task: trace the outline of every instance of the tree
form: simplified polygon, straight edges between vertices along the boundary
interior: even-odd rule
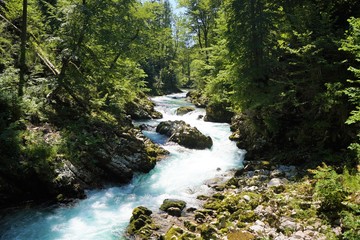
[[[348,124],[354,125],[355,130],[354,133],[354,142],[350,145],[350,149],[351,149],[355,152],[357,160],[357,164],[359,164],[360,154],[360,127],[359,129],[360,121],[360,69],[359,65],[360,59],[360,18],[355,18],[353,17],[349,19],[350,29],[347,33],[347,37],[342,42],[342,50],[349,52],[355,57],[355,61],[353,62],[353,66],[349,66],[349,70],[353,73],[356,80],[347,80],[351,85],[345,89],[345,93],[348,97],[353,106],[353,110],[350,112],[350,116],[346,122]]]
[[[25,83],[26,63],[26,54],[27,34],[27,7],[28,3],[27,0],[23,0],[23,12],[22,16],[21,35],[21,42],[20,61],[20,77],[18,90],[18,94],[20,97],[24,94],[23,89]]]
[[[276,43],[274,35],[278,33],[277,29],[281,20],[281,16],[277,11],[280,6],[275,2],[269,2],[265,0],[251,0],[245,1],[235,0],[230,2],[228,22],[228,38],[229,50],[232,56],[234,62],[238,65],[237,70],[240,75],[237,85],[241,88],[245,85],[251,85],[257,88],[265,87],[268,83],[270,71],[274,66],[277,56],[274,50]]]
[[[206,56],[206,61],[208,61],[208,52],[207,48],[209,48],[211,44],[212,40],[213,29],[215,25],[215,19],[217,15],[217,11],[220,6],[220,1],[214,0],[185,0],[181,1],[179,5],[187,8],[185,15],[190,17],[191,23],[191,28],[193,32],[197,37],[197,43]]]
[[[137,12],[143,21],[142,31],[139,33],[143,48],[139,52],[141,53],[139,57],[141,66],[147,75],[145,79],[147,86],[151,91],[152,94],[161,94],[174,92],[178,91],[178,85],[174,69],[175,49],[172,33],[172,15],[170,5],[168,1],[162,1],[147,2],[144,3],[142,8]]]
[[[232,105],[246,115],[247,124],[251,130],[249,135],[259,139],[268,144],[274,144],[284,151],[295,148],[300,150],[308,157],[321,158],[325,155],[334,156],[350,142],[351,132],[344,123],[348,112],[348,106],[341,95],[340,90],[347,76],[346,69],[340,62],[344,59],[345,55],[338,51],[339,43],[347,26],[343,21],[344,17],[355,13],[359,6],[355,1],[304,1],[300,2],[292,1],[276,1],[256,0],[240,1],[234,0],[229,2],[227,10],[227,34],[228,48],[233,66],[229,74],[234,92],[232,100]]]
[[[216,21],[217,13],[221,5],[221,1],[213,0],[182,0],[179,5],[186,8],[185,15],[188,19],[187,23],[190,31],[188,35],[192,38],[189,46],[186,46],[192,51],[192,60],[190,66],[190,78],[193,84],[196,89],[203,90],[210,78],[212,65],[210,66],[209,62],[215,35],[214,30],[216,27]]]
[[[191,34],[187,24],[188,19],[184,16],[180,15],[181,16],[176,16],[175,21],[175,48],[176,54],[175,65],[176,73],[179,83],[183,86],[189,87],[192,85],[191,72],[192,53],[193,49],[193,42]]]

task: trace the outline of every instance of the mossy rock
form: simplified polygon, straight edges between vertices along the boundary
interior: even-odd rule
[[[181,116],[186,114],[195,110],[195,108],[190,106],[183,106],[185,107],[180,107],[176,110],[176,114]]]
[[[160,206],[160,210],[165,211],[166,211],[170,208],[178,208],[182,211],[185,207],[186,206],[186,202],[181,200],[173,199],[166,199],[162,202],[164,203]]]
[[[126,114],[131,116],[131,118],[135,120],[144,119],[158,119],[162,118],[162,114],[154,109],[155,105],[150,99],[148,99],[146,95],[142,93],[140,93],[133,101],[126,103],[125,108]]]
[[[234,113],[229,110],[230,104],[225,102],[213,102],[209,104],[208,104],[206,108],[206,115],[204,119],[205,121],[216,122],[221,122],[230,123],[232,118],[234,115]]]
[[[198,237],[194,234],[187,231],[177,226],[173,225],[166,233],[163,238],[165,240],[183,240],[198,239]]]
[[[195,213],[194,217],[195,221],[199,222],[200,223],[205,221],[206,217],[204,213],[197,211],[195,211]]]
[[[205,209],[199,209],[195,211],[198,212],[199,212],[205,215],[212,216],[210,217],[215,217],[215,212],[213,210]]]
[[[239,221],[244,222],[254,222],[256,220],[256,216],[253,210],[249,210],[242,212],[239,216]]]
[[[253,209],[260,203],[261,199],[261,195],[251,192],[242,192],[241,194],[233,195],[225,195],[225,198],[221,200],[219,199],[213,198],[205,203],[203,206],[205,209],[209,209],[214,210],[218,212],[225,210],[230,211],[228,212],[233,213],[239,210],[249,210]],[[245,194],[246,195],[251,199],[248,201],[244,200],[244,199]]]
[[[192,90],[187,93],[186,97],[190,99],[190,101],[198,107],[205,108],[209,101],[209,99],[205,97],[203,93],[195,90]]]
[[[252,209],[255,209],[262,201],[262,195],[252,192],[242,192],[242,193],[238,195],[243,199],[245,195],[249,196],[251,200],[246,203],[251,206]]]
[[[197,227],[197,224],[193,222],[189,221],[184,221],[184,224],[185,228],[192,232],[195,232]]]
[[[233,177],[227,181],[226,184],[227,187],[236,186],[234,187],[239,187],[238,181],[239,181],[237,178]]]
[[[212,197],[212,198],[220,200],[222,200],[226,197],[222,194],[220,193],[215,193]]]
[[[237,232],[232,232],[227,234],[227,239],[230,240],[251,240],[255,239],[255,236],[249,232],[245,231],[235,231]]]
[[[216,219],[215,225],[219,230],[224,229],[226,228],[227,222],[229,215],[229,213],[227,212],[223,212],[225,213],[220,214],[216,217],[217,221]]]
[[[152,213],[152,211],[143,206],[138,206],[140,207],[136,207],[133,211],[132,214],[132,218],[136,219],[140,217],[141,215],[150,216]]]
[[[226,184],[219,184],[212,187],[217,191],[224,191],[225,187],[226,189]]]
[[[171,207],[167,209],[166,212],[170,215],[172,216],[179,217],[181,216],[182,210],[180,208],[176,207]]]
[[[245,215],[243,214],[249,212],[247,211],[252,211],[253,208],[245,202],[242,202],[239,206],[238,210],[232,213],[229,219],[230,221],[241,220],[245,220],[250,221],[248,220],[247,220],[250,216],[246,214]]]
[[[283,185],[278,185],[280,186],[272,186],[271,189],[275,192],[273,193],[279,194],[285,191],[286,189],[287,188]]]
[[[234,132],[229,136],[229,139],[232,141],[240,141],[241,140],[240,133],[238,130]]]
[[[149,140],[145,141],[145,148],[146,154],[149,158],[152,163],[155,164],[156,162],[164,157],[169,154],[169,152],[163,148],[153,143]]]
[[[223,200],[216,199],[212,199],[208,201],[202,206],[206,209],[216,210],[216,211],[220,209],[222,209],[223,206],[222,201]]]
[[[146,207],[141,206],[134,209],[130,221],[130,223],[127,229],[127,234],[131,236],[136,236],[138,240],[139,239],[149,239],[152,234],[154,230],[158,229],[158,225],[157,227],[153,222],[151,217],[152,211],[146,208]]]
[[[198,226],[197,230],[198,229],[200,233],[202,238],[205,239],[218,239],[218,232],[216,228],[213,225],[209,224],[203,224],[199,226]]]
[[[199,200],[207,200],[210,198],[208,196],[204,195],[198,195],[197,198]]]

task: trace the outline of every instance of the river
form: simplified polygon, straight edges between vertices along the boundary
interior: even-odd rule
[[[183,116],[178,116],[174,113],[179,106],[193,106],[185,100],[185,93],[157,97],[151,99],[157,104],[156,109],[163,113],[163,119],[134,123],[139,124],[146,123],[155,127],[160,121],[169,120],[183,120],[191,125],[196,127],[203,133],[212,137],[214,143],[212,148],[207,150],[192,150],[167,142],[165,137],[154,132],[144,131],[145,135],[162,146],[169,151],[170,155],[158,163],[154,169],[147,174],[137,174],[130,183],[122,186],[112,186],[104,189],[87,191],[87,198],[70,205],[66,205],[23,209],[0,219],[0,240],[7,240],[17,239],[26,240],[81,240],[106,240],[121,239],[132,213],[133,208],[142,205],[156,212],[165,198],[174,198],[183,200],[187,202],[187,207],[197,207],[199,203],[195,197],[200,194],[206,194],[209,190],[205,181],[225,173],[229,169],[241,167],[244,155],[244,151],[238,149],[235,144],[228,139],[231,132],[228,124],[220,123],[205,122],[201,119],[198,119],[199,115],[205,115],[204,109],[198,109]]]

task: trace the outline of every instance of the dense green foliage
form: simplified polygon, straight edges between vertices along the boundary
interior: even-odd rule
[[[357,126],[358,130],[353,133],[357,136],[357,141],[351,144],[349,147],[357,153],[357,158],[360,159],[360,133],[359,129],[360,119],[360,69],[354,66],[359,65],[360,59],[360,18],[349,18],[350,28],[347,38],[343,40],[342,46],[342,50],[347,51],[353,54],[355,58],[355,62],[348,69],[354,74],[355,80],[347,80],[351,84],[343,92],[348,96],[349,100],[353,105],[353,109],[350,113],[350,116],[346,122],[348,124]]]
[[[347,168],[342,174],[338,174],[332,167],[324,165],[316,170],[314,170],[316,182],[315,189],[315,194],[321,202],[320,213],[326,216],[326,219],[331,223],[332,223],[340,218],[343,225],[344,231],[343,235],[344,239],[355,239],[358,237],[360,225],[360,218],[359,214],[360,210],[359,203],[360,173],[350,174]]]
[[[130,126],[125,106],[146,92],[161,94],[177,91],[180,85],[194,88],[203,94],[205,101],[214,113],[232,111],[240,116],[240,134],[250,141],[238,143],[240,147],[284,161],[309,164],[324,161],[341,168],[346,165],[350,171],[341,175],[332,170],[323,169],[316,175],[320,179],[316,188],[324,210],[337,211],[349,227],[347,234],[351,237],[355,219],[352,207],[343,208],[344,202],[355,191],[346,189],[347,179],[358,171],[355,166],[360,162],[360,2],[356,0],[307,0],[303,1],[265,0],[180,0],[180,5],[186,9],[183,15],[173,17],[169,1],[104,0],[7,0],[0,3],[0,188],[7,189],[3,182],[9,180],[37,176],[36,181],[52,177],[59,156],[74,160],[89,159],[95,146],[104,145],[108,140],[109,129],[118,129],[117,135]],[[59,138],[49,139],[48,131],[62,133]],[[27,4],[26,16],[23,4]],[[225,111],[214,111],[222,107]]]
[[[214,1],[180,1],[186,9],[184,18],[188,18],[187,30],[180,30],[189,33],[190,39],[183,38],[178,55],[186,64],[179,65],[179,79],[184,78],[181,74],[187,73],[186,81],[209,99],[207,114],[211,114],[209,106],[217,105],[231,110],[238,115],[232,128],[237,131],[232,138],[239,140],[238,147],[247,149],[249,161],[254,157],[269,158],[284,162],[315,166],[322,162],[326,162],[334,167],[322,166],[315,171],[315,193],[321,203],[319,214],[332,225],[336,221],[340,220],[343,226],[343,239],[356,239],[359,233],[359,208],[360,114],[360,69],[359,65],[360,53],[360,2],[355,0],[301,1],[236,0]],[[201,13],[205,9],[213,15],[205,20],[201,18]],[[203,26],[207,27],[208,45],[204,46]],[[183,20],[177,25],[181,29],[187,26]]]
[[[135,0],[113,0],[109,1],[93,0],[31,0],[25,1],[9,0],[0,2],[0,170],[0,199],[2,204],[3,193],[11,191],[28,192],[30,197],[37,198],[35,186],[56,180],[55,168],[62,167],[60,159],[66,159],[75,164],[82,162],[89,166],[102,160],[98,149],[108,149],[107,142],[117,141],[131,126],[126,106],[138,98],[146,98],[143,93],[150,91],[155,94],[177,91],[177,83],[172,64],[175,56],[171,27],[172,15],[168,1],[155,1],[142,3]],[[13,183],[14,187],[7,184]]]
[[[220,2],[200,1],[182,1],[182,6],[186,7],[185,17],[189,19],[188,32],[192,33],[192,41],[184,40],[181,53],[190,51],[188,61],[190,80],[197,89],[209,97],[211,104],[219,103],[237,113],[241,113],[248,130],[246,134],[263,143],[263,149],[272,149],[283,154],[282,159],[294,158],[284,153],[297,148],[297,160],[310,160],[335,161],[339,163],[345,159],[343,154],[350,145],[353,150],[357,149],[357,136],[359,131],[358,116],[359,101],[357,80],[348,80],[357,77],[358,32],[357,19],[353,18],[348,22],[351,17],[360,17],[360,4],[356,1],[301,1],[231,0]],[[203,20],[201,12],[205,11],[213,16]],[[359,157],[351,156],[352,164],[356,163]],[[246,148],[252,144],[243,143]],[[205,25],[207,34],[203,33]],[[204,46],[205,38],[208,44]],[[179,27],[184,28],[183,22]]]

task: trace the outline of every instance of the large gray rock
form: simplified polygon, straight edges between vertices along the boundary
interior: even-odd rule
[[[104,163],[104,167],[106,170],[106,174],[113,174],[113,179],[123,179],[125,183],[132,179],[134,172],[143,172],[148,173],[155,165],[157,160],[163,155],[168,153],[168,152],[154,144],[144,136],[141,132],[136,130],[132,130],[127,137],[126,141],[120,141],[115,150],[111,156],[110,161]]]
[[[188,124],[183,121],[166,121],[161,123],[156,127],[156,132],[163,134],[169,137],[169,141],[177,142],[178,144],[191,149],[202,149],[211,148],[213,144],[211,137],[206,136],[199,131],[196,127],[192,127]]]
[[[134,129],[112,137],[112,141],[107,143],[106,145],[99,145],[99,149],[88,150],[89,154],[85,155],[79,162],[71,162],[67,161],[62,165],[63,167],[57,170],[59,177],[57,179],[74,179],[74,181],[79,183],[81,187],[88,188],[101,187],[108,182],[113,182],[124,183],[128,182],[132,179],[134,172],[149,172],[160,158],[168,152],[153,143],[142,134],[139,130]],[[63,178],[59,176],[64,176]]]
[[[285,217],[281,217],[280,220],[280,224],[279,229],[284,231],[287,230],[294,231],[298,230],[299,226],[298,225],[293,219]]]
[[[176,114],[181,116],[186,114],[195,110],[195,108],[190,106],[183,106],[185,107],[180,107],[176,110]]]
[[[283,185],[284,185],[288,182],[287,180],[283,178],[284,179],[276,178],[272,178],[267,185],[269,187],[277,187]]]

